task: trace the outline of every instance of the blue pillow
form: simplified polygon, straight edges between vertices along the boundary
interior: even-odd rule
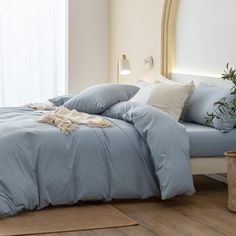
[[[88,88],[72,98],[63,105],[70,110],[75,109],[81,112],[84,112],[92,114],[99,114],[101,113],[111,106],[119,102],[126,101],[128,100],[136,94],[139,89],[138,87],[130,85],[105,84],[99,84],[101,85],[96,85]]]
[[[56,97],[48,100],[56,106],[60,106],[64,105],[65,101],[66,102],[74,96],[68,95],[64,95]]]
[[[226,101],[229,102],[233,100],[233,96],[230,93],[230,89],[232,86],[228,84],[227,85],[211,86],[205,85],[207,84],[200,83],[198,87],[194,91],[190,101],[190,103],[185,114],[184,115],[183,119],[184,121],[193,122],[205,125],[207,113],[213,113],[213,110],[218,108],[213,106],[213,104],[224,97],[226,97]],[[223,120],[219,119],[215,119],[213,124],[211,126],[215,128],[220,130],[222,132],[228,132],[233,128],[235,127],[236,123],[236,118],[228,118]]]

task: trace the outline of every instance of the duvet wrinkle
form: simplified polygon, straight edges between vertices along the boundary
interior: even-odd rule
[[[110,140],[109,136],[107,132],[107,130],[103,129],[100,131],[103,133],[104,137],[104,152],[105,152],[107,157],[106,160],[106,177],[107,181],[106,182],[108,190],[108,191],[107,195],[108,199],[112,199],[111,192],[112,192],[112,188],[111,183],[112,183],[111,178],[112,178],[111,171],[112,162],[111,149]]]
[[[135,151],[137,157],[140,163],[142,163],[142,166],[149,170],[150,171],[144,171],[144,174],[149,181],[151,187],[152,187],[154,193],[157,190],[155,189],[159,187],[157,186],[153,187],[153,181],[151,180],[156,179],[154,176],[154,175],[151,176],[155,178],[149,178],[151,177],[150,174],[151,173],[153,172],[148,163],[147,159],[144,158],[144,154],[142,149],[140,149],[141,144],[137,146],[132,139],[129,134],[131,133],[126,130],[122,129],[120,125],[118,124],[117,123],[117,128],[119,128],[120,132],[124,134],[130,141],[132,145],[132,147]],[[139,142],[145,142],[139,132],[135,129],[134,129],[134,125],[131,123],[130,122],[130,126],[132,126],[132,128],[137,134],[140,138]],[[158,182],[156,181],[155,181],[156,183]]]
[[[15,206],[13,196],[11,196],[11,191],[8,186],[3,182],[5,181],[0,180],[0,189],[1,189],[0,193],[0,197],[2,197],[8,200],[11,206]]]
[[[41,201],[40,192],[40,183],[38,169],[38,167],[39,153],[35,159],[36,161],[35,160],[35,165],[33,170],[34,174],[35,183],[37,191],[37,202],[36,207],[39,207]]]
[[[13,215],[17,213],[17,211],[21,210],[22,209],[17,208],[12,200],[2,193],[0,191],[0,217],[3,216]]]

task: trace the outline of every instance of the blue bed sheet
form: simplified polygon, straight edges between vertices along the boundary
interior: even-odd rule
[[[190,153],[191,157],[212,156],[224,156],[224,152],[228,151],[229,150],[236,150],[236,128],[227,133],[223,133],[218,130],[214,128],[201,125],[193,123],[189,123],[185,122],[183,124],[186,128],[187,133],[189,137],[190,145]]]

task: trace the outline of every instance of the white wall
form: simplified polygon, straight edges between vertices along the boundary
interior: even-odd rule
[[[180,3],[177,16],[176,55],[176,65],[175,72],[184,73],[210,75],[220,75],[223,71],[227,62],[231,63],[234,67],[236,64],[236,0],[180,0]]]
[[[68,85],[69,93],[73,94],[89,86],[94,84],[108,82],[109,64],[109,0],[69,0],[69,66]]]
[[[93,84],[116,81],[117,62],[121,57],[124,52],[131,61],[132,74],[128,77],[121,78],[121,83],[132,83],[139,79],[155,80],[159,75],[160,68],[161,38],[161,23],[162,11],[164,0],[73,0],[69,0],[69,68],[68,83],[69,93],[73,94]],[[145,72],[144,65],[144,58],[147,56],[153,56],[154,60],[154,67],[151,71]]]
[[[164,0],[110,0],[111,8],[111,20],[110,39],[111,46],[110,51],[111,55],[110,62],[110,75],[111,81],[116,82],[117,61],[121,58],[122,54],[126,54],[131,63],[132,74],[128,77],[121,78],[121,83],[132,83],[139,79],[144,78],[148,80],[154,80],[159,76],[160,68],[161,38],[161,23],[162,11]],[[154,67],[152,71],[145,73],[144,64],[144,58],[147,56],[153,56],[154,60]]]

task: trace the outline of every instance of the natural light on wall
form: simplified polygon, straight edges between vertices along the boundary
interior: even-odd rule
[[[22,105],[33,102],[41,102],[45,101],[49,98],[65,93],[66,81],[65,82],[66,38],[66,0],[0,0],[0,106],[15,106]]]
[[[176,73],[180,73],[216,76],[220,76],[228,62],[229,62],[231,66],[236,66],[236,60],[236,16],[235,12],[236,8],[236,0],[180,0],[178,8],[176,24],[176,63],[174,71]]]

